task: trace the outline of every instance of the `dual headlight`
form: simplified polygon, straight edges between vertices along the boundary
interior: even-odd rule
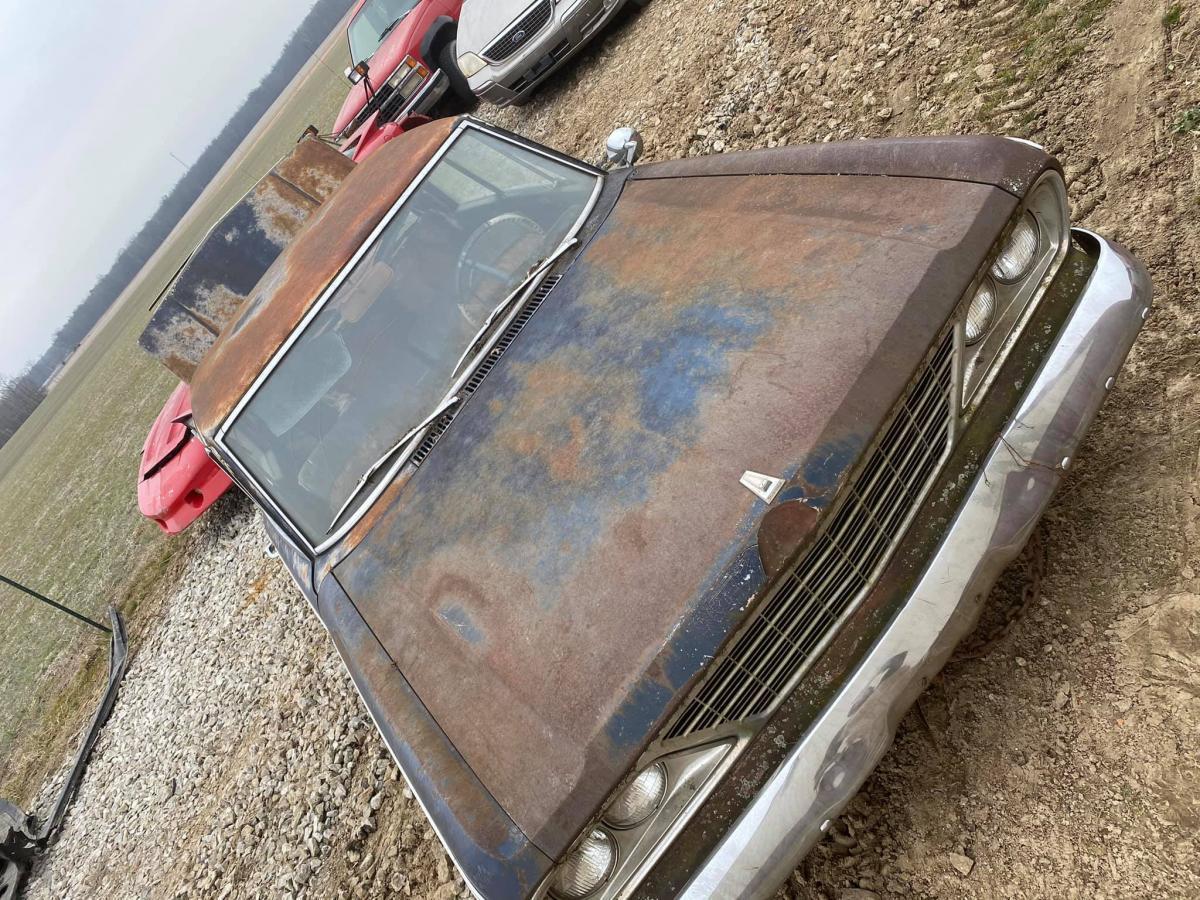
[[[1013,336],[1018,332],[1065,256],[1069,240],[1069,225],[1065,186],[1058,172],[1048,172],[1032,189],[1024,206],[1009,228],[993,260],[959,313],[964,356],[961,405],[964,410],[978,397],[998,365]]]
[[[481,71],[487,66],[487,62],[477,54],[473,52],[466,52],[458,57],[458,65],[464,76],[469,78]]]
[[[631,885],[639,882],[660,857],[676,834],[709,793],[727,761],[734,759],[735,740],[728,739],[661,755],[641,769],[609,798],[597,817],[551,873],[536,895],[539,900],[611,900]]]
[[[1027,210],[1022,214],[969,304],[965,320],[965,341],[968,346],[976,344],[985,337],[994,321],[998,302],[998,284],[1011,285],[1025,279],[1031,272],[1042,248],[1041,227],[1035,215]]]
[[[613,874],[618,854],[617,845],[609,830],[604,827],[594,827],[582,841],[567,856],[555,871],[550,882],[551,896],[560,900],[580,900],[594,893]],[[659,809],[667,792],[668,778],[666,767],[661,763],[655,763],[642,771],[611,800],[602,817],[603,825],[618,830],[636,827],[644,822]]]

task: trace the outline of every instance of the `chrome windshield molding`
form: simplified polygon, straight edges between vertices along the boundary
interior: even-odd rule
[[[1012,418],[988,454],[956,516],[908,600],[816,720],[679,895],[686,900],[770,898],[851,799],[890,746],[900,719],[977,621],[981,606],[996,578],[1019,553],[1063,477],[1061,460],[1074,455],[1135,339],[1151,301],[1152,286],[1145,269],[1124,248],[1077,229],[1078,240],[1098,252],[1098,262],[1080,298]]]
[[[223,439],[246,406],[315,318],[327,304],[337,289],[462,134],[474,129],[543,157],[592,175],[596,180],[591,196],[563,239],[564,243],[576,236],[595,207],[604,184],[604,172],[573,158],[517,137],[471,117],[464,117],[403,192],[347,263],[340,269],[240,399],[217,431],[214,440],[221,453],[250,485],[306,552],[315,557],[337,544],[357,523],[392,481],[417,447],[417,442],[411,443],[406,452],[401,454],[355,512],[346,519],[338,529],[314,546],[270,494],[238,459]],[[504,333],[538,283],[534,281],[526,286],[526,294],[510,307],[509,313],[443,396],[440,403],[454,396]]]

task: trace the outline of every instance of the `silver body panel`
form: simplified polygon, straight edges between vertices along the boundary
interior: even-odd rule
[[[770,897],[853,797],[889,747],[900,719],[976,622],[991,585],[1022,548],[1063,477],[1065,464],[1074,456],[1141,327],[1151,299],[1150,276],[1124,248],[1085,232],[1100,248],[1096,268],[1046,360],[999,440],[994,444],[955,519],[910,598],[835,697],[721,841],[680,896],[692,900]]]
[[[501,61],[488,60],[486,52],[518,20],[531,8],[528,0],[501,3],[496,0],[470,0],[464,7],[459,27],[457,50],[459,54],[472,52],[480,56],[488,65],[468,79],[472,91],[483,100],[504,107],[527,97],[541,82],[579,50],[587,41],[606,25],[627,0],[561,0],[555,3],[550,21],[535,33],[525,38],[519,50]],[[542,69],[537,67],[553,54],[553,62]],[[565,43],[569,46],[559,54],[555,52]]]

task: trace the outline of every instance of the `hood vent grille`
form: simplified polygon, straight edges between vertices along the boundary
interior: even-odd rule
[[[523,306],[499,339],[463,385],[459,392],[464,401],[476,391],[537,310],[557,285],[562,276],[550,275],[545,278]],[[434,446],[447,429],[464,404],[460,403],[435,422],[410,458],[410,462],[415,466],[420,466],[428,456]]]
[[[838,630],[841,623],[873,587],[929,489],[951,447],[956,411],[953,393],[954,342],[952,330],[941,341],[898,406],[863,465],[841,492],[844,498],[812,545],[754,616],[667,732],[666,738],[676,738],[768,714],[792,688]]]

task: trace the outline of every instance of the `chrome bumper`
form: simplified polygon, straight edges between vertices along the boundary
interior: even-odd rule
[[[1099,259],[1086,287],[1064,325],[1058,339],[1000,439],[995,443],[956,517],[912,595],[845,684],[689,882],[681,898],[770,898],[849,802],[892,743],[898,722],[977,620],[983,602],[997,577],[1020,551],[1052,497],[1136,337],[1151,303],[1152,284],[1144,268],[1122,247],[1087,232],[1077,232],[1085,242],[1099,245]]]
[[[406,116],[429,113],[445,94],[449,85],[449,78],[443,70],[438,69],[433,71],[397,117],[395,121],[402,121]]]

